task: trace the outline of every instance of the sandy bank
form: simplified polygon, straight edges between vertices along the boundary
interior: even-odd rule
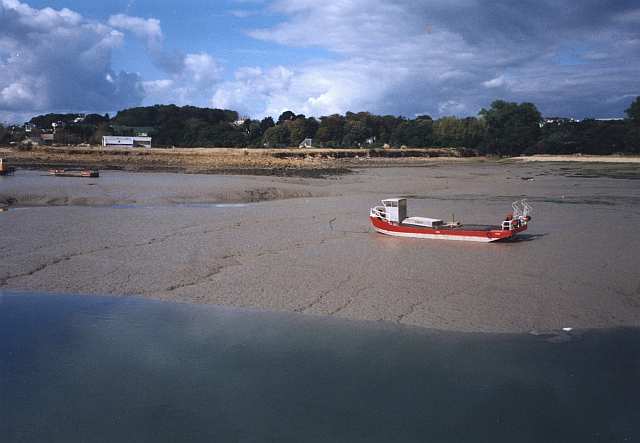
[[[95,147],[40,147],[36,149],[24,150],[1,148],[0,153],[12,166],[45,169],[51,167],[85,167],[133,171],[175,172],[218,174],[238,174],[292,176],[310,177],[346,173],[353,168],[406,165],[410,166],[447,161],[470,161],[474,159],[458,157],[460,152],[449,149],[414,149],[380,150],[358,149],[240,149],[214,148],[146,149],[142,148],[122,149]]]
[[[532,156],[513,157],[512,160],[516,160],[526,162],[574,162],[597,163],[640,163],[640,156],[623,156],[609,155],[605,156],[589,155],[534,155]]]

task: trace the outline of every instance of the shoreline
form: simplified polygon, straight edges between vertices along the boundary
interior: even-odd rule
[[[497,158],[477,155],[469,156],[469,151],[442,148],[370,149],[244,149],[222,148],[132,148],[72,147],[39,147],[28,150],[0,147],[0,156],[12,166],[24,169],[45,170],[49,168],[90,168],[94,169],[133,172],[152,172],[194,174],[270,176],[308,178],[324,178],[352,173],[356,170],[367,168],[410,167],[421,167],[446,164],[476,164],[484,162],[553,163],[585,163],[640,164],[640,156],[612,155],[603,156],[589,155],[539,155]]]
[[[36,169],[81,167],[132,172],[160,172],[239,175],[288,176],[308,178],[332,176],[351,173],[352,169],[393,166],[417,166],[448,162],[463,162],[484,161],[484,157],[462,157],[456,150],[431,148],[395,150],[361,149],[244,149],[218,148],[178,148],[174,149],[144,148],[121,149],[117,148],[41,147],[28,150],[9,148],[0,148],[0,156],[13,166],[26,169]]]
[[[573,155],[539,155],[527,156],[511,157],[506,160],[514,160],[524,162],[570,162],[593,163],[640,163],[640,156],[628,155],[605,155],[601,156],[595,155],[586,155],[577,154]]]

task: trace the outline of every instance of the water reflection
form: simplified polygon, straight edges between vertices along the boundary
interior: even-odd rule
[[[562,332],[566,340],[550,340],[550,334],[500,335],[449,333],[384,324],[352,322],[307,316],[158,302],[141,299],[0,294],[0,439],[4,442],[33,441],[154,441],[402,442],[447,441],[619,441],[640,438],[640,408],[635,400],[639,391],[640,331],[633,329],[600,331]]]

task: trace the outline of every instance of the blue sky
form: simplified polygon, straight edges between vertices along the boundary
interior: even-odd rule
[[[235,70],[243,66],[259,65],[269,67],[287,63],[298,58],[329,57],[328,53],[320,48],[294,48],[267,43],[251,37],[246,33],[253,29],[274,26],[285,17],[265,9],[261,1],[218,1],[195,0],[173,1],[133,0],[119,0],[103,2],[88,2],[84,0],[59,0],[57,1],[32,1],[27,3],[34,8],[50,7],[57,9],[67,8],[78,12],[85,16],[105,22],[113,15],[122,14],[145,18],[156,18],[160,21],[168,50],[197,53],[204,52],[214,54],[217,59],[224,63],[226,77],[231,78]],[[143,41],[128,38],[121,47],[113,51],[113,65],[137,72],[147,79],[163,79],[163,73],[156,68],[146,53]]]
[[[124,0],[93,2],[73,0],[0,0],[0,121],[18,121],[43,112],[112,112],[130,106],[170,103],[229,108],[251,117],[274,116],[285,110],[312,115],[363,111],[412,117],[417,114],[472,116],[496,99],[534,102],[546,116],[619,117],[640,92],[640,4],[627,0],[557,0],[487,1],[475,0],[226,0],[219,1],[187,0],[178,1]]]

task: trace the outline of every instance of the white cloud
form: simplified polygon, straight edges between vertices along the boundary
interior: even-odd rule
[[[16,0],[0,0],[0,120],[8,116],[57,110],[86,110],[105,111],[138,104],[143,99],[138,75],[125,72],[116,72],[111,65],[111,52],[122,44],[123,35],[109,26],[87,19],[75,12],[65,9],[57,10],[50,8],[37,9]]]
[[[602,104],[612,89],[624,95],[638,90],[640,79],[631,73],[640,69],[640,34],[635,26],[638,11],[632,1],[622,1],[604,8],[599,2],[576,3],[526,0],[518,3],[500,0],[489,4],[468,0],[417,2],[410,0],[385,1],[381,0],[297,1],[276,0],[269,7],[272,12],[284,16],[284,20],[274,26],[250,31],[248,35],[263,41],[296,48],[322,48],[330,54],[324,61],[306,62],[281,67],[292,74],[271,86],[268,71],[222,84],[211,103],[225,103],[229,106],[247,106],[259,115],[284,109],[313,114],[364,110],[407,115],[427,112],[433,115],[456,114],[473,114],[497,98],[538,103],[542,109],[572,114],[608,112]],[[581,65],[567,66],[557,54],[563,46],[572,44],[585,49]],[[495,74],[508,70],[509,76]]]
[[[19,82],[9,84],[0,91],[0,101],[9,107],[16,108],[30,104],[34,100],[35,96],[34,92],[31,88],[30,85]]]
[[[144,39],[150,47],[154,48],[162,46],[163,36],[159,20],[152,18],[146,19],[138,17],[130,16],[123,14],[118,14],[110,17],[108,21],[109,25],[115,28],[128,31],[139,37]]]
[[[221,74],[222,69],[211,55],[204,53],[199,53],[195,54],[187,54],[184,58],[184,74],[189,80],[198,85],[209,85],[217,81]]]
[[[184,54],[177,51],[168,51],[165,47],[163,34],[160,21],[153,18],[144,18],[119,14],[110,17],[108,24],[123,31],[129,32],[146,42],[148,52],[152,60],[168,77],[163,79],[145,81],[142,85],[146,94],[145,103],[172,103],[180,105],[191,104],[201,105],[207,102],[203,95],[210,96],[213,92],[213,88],[219,80],[223,69],[209,53],[190,53]]]
[[[208,100],[213,94],[220,81],[223,69],[211,55],[204,53],[195,53],[182,56],[179,60],[178,69],[167,70],[168,78],[143,82],[146,95],[145,104],[166,103],[171,103],[179,105],[193,105],[208,106]]]
[[[458,102],[454,100],[448,100],[438,104],[438,111],[440,115],[458,115],[467,111],[465,104]]]
[[[212,54],[168,50],[160,20],[119,14],[111,16],[106,22],[94,21],[68,9],[34,8],[17,0],[0,0],[0,115],[57,110],[84,110],[109,111],[139,104],[167,103],[207,105],[231,108],[253,116],[276,115],[287,109],[313,116],[351,110],[408,115],[473,114],[496,98],[537,103],[545,113],[576,116],[621,113],[624,107],[610,97],[626,97],[640,90],[640,33],[637,4],[632,0],[621,0],[604,6],[598,1],[582,2],[539,0],[480,2],[476,0],[324,0],[272,0],[236,0],[240,8],[228,12],[242,18],[244,11],[282,19],[273,26],[251,30],[247,34],[261,41],[260,47],[233,47],[235,52],[272,51],[278,44],[280,55],[295,47],[290,63],[240,68],[231,79],[223,80],[224,68]],[[131,37],[143,41],[150,59],[161,73],[155,80],[113,68],[111,53]],[[313,50],[313,60],[298,48]]]
[[[502,75],[489,80],[482,83],[485,88],[499,88],[505,85],[506,83],[505,77]]]
[[[70,9],[35,8],[16,0],[0,0],[0,121],[22,115],[56,111],[87,111],[108,112],[147,103],[205,104],[212,95],[223,69],[209,53],[172,53],[166,50],[160,21],[154,18],[142,18],[122,14],[111,16],[106,23],[88,19]],[[165,78],[143,80],[138,74],[115,70],[112,66],[112,51],[121,47],[128,34],[144,41],[150,60],[166,74]]]

